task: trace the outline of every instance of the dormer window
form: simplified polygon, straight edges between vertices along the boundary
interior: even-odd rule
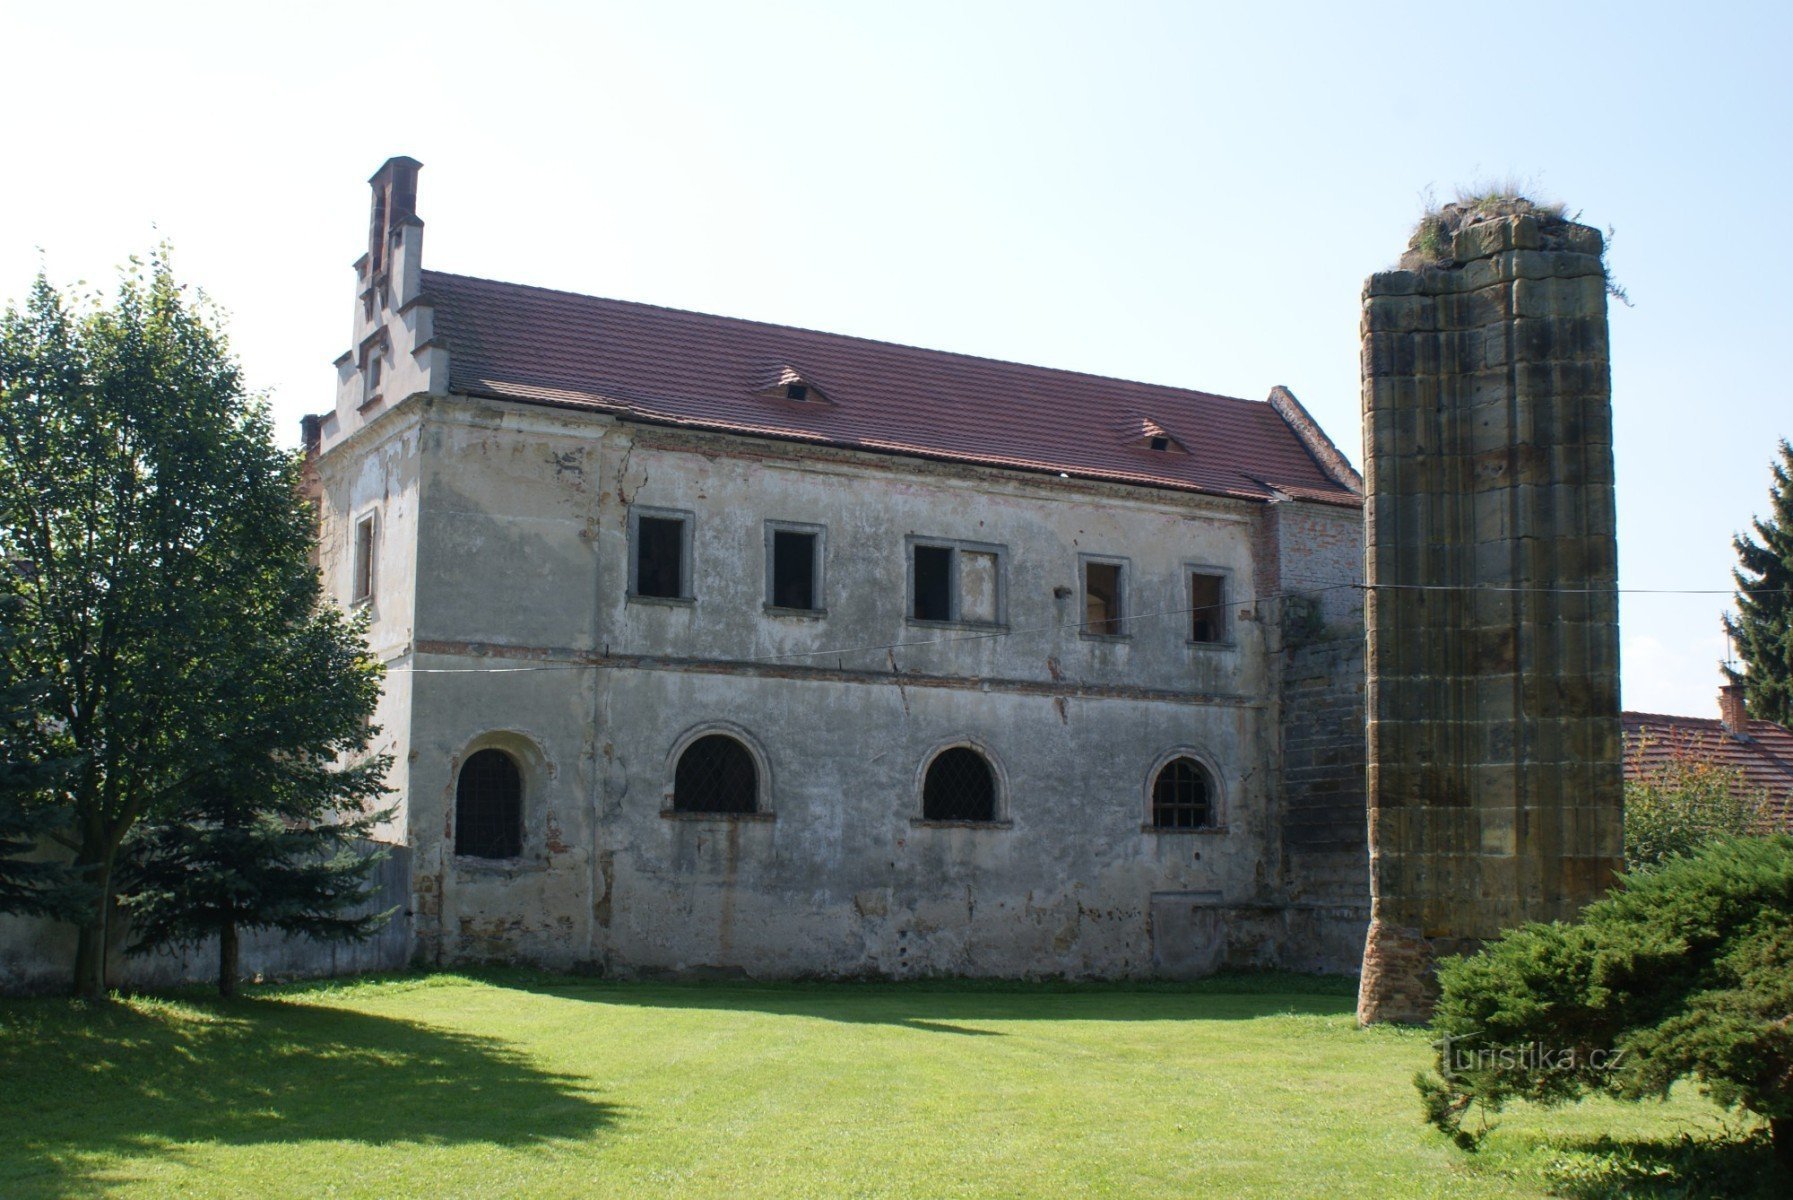
[[[1120,429],[1121,443],[1158,453],[1187,454],[1187,447],[1176,437],[1156,421],[1148,417],[1136,416],[1124,422]]]
[[[830,397],[807,375],[788,362],[771,366],[752,384],[751,394],[762,398],[806,404],[832,405]]]

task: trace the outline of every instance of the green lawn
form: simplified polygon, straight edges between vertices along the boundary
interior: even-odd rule
[[[1510,1111],[1479,1155],[1457,1150],[1421,1123],[1411,1077],[1430,1057],[1424,1033],[1353,1027],[1351,992],[1342,984],[1289,977],[1222,979],[1191,987],[1093,988],[967,984],[847,985],[621,984],[508,972],[474,976],[440,975],[265,989],[228,1005],[194,994],[85,1008],[63,1000],[0,1001],[0,1196],[364,1197],[649,1196],[1317,1196],[1408,1197],[1679,1195],[1688,1171],[1735,1195],[1746,1177],[1771,1194],[1765,1151],[1696,1094],[1645,1107],[1596,1102],[1553,1112]]]

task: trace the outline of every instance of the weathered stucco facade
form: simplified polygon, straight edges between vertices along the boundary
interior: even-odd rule
[[[422,961],[514,960],[615,971],[795,975],[1185,976],[1230,963],[1352,969],[1368,915],[1362,784],[1361,521],[1350,470],[1286,392],[1245,414],[1266,418],[1313,472],[1310,486],[1267,485],[1257,494],[963,461],[640,416],[638,409],[461,376],[485,332],[440,307],[420,266],[422,226],[413,213],[416,164],[394,159],[377,177],[374,233],[336,411],[307,423],[321,506],[320,559],[333,594],[370,612],[372,646],[391,668],[379,717],[398,807],[389,836],[411,847],[411,938]],[[522,778],[517,853],[469,856],[456,845],[462,766],[486,749],[503,751]],[[758,799],[748,812],[680,812],[673,786],[682,754],[711,733],[732,738],[751,755]],[[992,820],[924,819],[924,779],[939,753],[970,746],[995,775]],[[779,528],[799,530],[817,549],[813,604],[773,605],[767,556]],[[1154,782],[1177,759],[1206,771],[1208,809],[1199,824],[1175,829],[1154,818]],[[643,516],[683,533],[677,595],[637,588]],[[917,620],[917,544],[956,549],[950,618]],[[1119,624],[1091,626],[1084,608],[1088,561],[1119,567]],[[1222,627],[1191,630],[1191,572],[1225,582]],[[1181,442],[1147,423],[1145,456],[1187,453]]]

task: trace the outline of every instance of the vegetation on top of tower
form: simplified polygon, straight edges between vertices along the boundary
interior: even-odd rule
[[[1456,189],[1453,200],[1440,205],[1429,189],[1423,195],[1424,210],[1398,263],[1400,269],[1448,268],[1454,264],[1453,247],[1457,232],[1488,220],[1529,215],[1537,220],[1543,248],[1588,251],[1588,242],[1566,236],[1566,227],[1579,224],[1580,212],[1569,213],[1561,201],[1537,199],[1527,193],[1536,190],[1529,182],[1512,178]],[[1606,258],[1614,233],[1609,226],[1598,249],[1608,295],[1629,307],[1631,302],[1624,288],[1614,279]]]
[[[1562,202],[1537,200],[1525,194],[1532,187],[1522,180],[1485,181],[1466,189],[1456,189],[1454,201],[1441,204],[1429,193],[1425,196],[1425,209],[1409,241],[1400,265],[1407,269],[1450,263],[1454,235],[1464,227],[1500,217],[1527,215],[1537,217],[1541,226],[1559,225],[1571,221]]]

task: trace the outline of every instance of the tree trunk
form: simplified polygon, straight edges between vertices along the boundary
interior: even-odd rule
[[[1784,1172],[1793,1173],[1793,1117],[1770,1117],[1769,1122],[1771,1142],[1776,1160]]]
[[[96,881],[98,893],[93,903],[93,907],[79,926],[74,970],[73,993],[76,997],[95,1001],[104,1000],[107,994],[106,967],[109,917],[113,906],[110,861],[89,861],[84,873]]]
[[[240,951],[237,925],[234,919],[227,917],[219,928],[219,970],[218,985],[220,995],[226,999],[236,996],[240,967]]]

